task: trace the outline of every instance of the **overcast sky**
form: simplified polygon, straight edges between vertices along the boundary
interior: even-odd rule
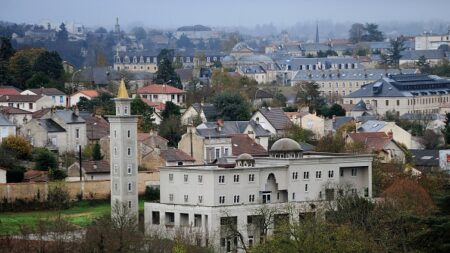
[[[356,22],[410,21],[449,20],[450,0],[119,0],[0,0],[0,20],[14,22],[39,23],[47,20],[57,23],[63,21],[73,21],[89,26],[101,26],[112,27],[117,16],[124,27],[128,25],[142,25],[150,27],[173,28],[184,25],[202,24],[212,26],[253,26],[257,24],[265,24],[272,23],[279,26],[291,26],[298,22],[322,20],[332,20],[338,22]]]

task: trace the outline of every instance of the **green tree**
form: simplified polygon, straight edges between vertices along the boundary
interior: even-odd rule
[[[405,39],[406,38],[401,37],[397,37],[399,38],[393,39],[392,38],[390,42],[391,46],[388,50],[388,54],[390,59],[390,61],[395,67],[399,67],[399,60],[400,60],[402,56],[402,52],[406,49],[404,45]]]
[[[38,56],[34,64],[33,69],[35,72],[39,72],[43,73],[53,80],[61,80],[64,74],[64,69],[62,64],[62,60],[57,52],[54,51],[52,52],[45,51]]]
[[[165,108],[161,114],[161,115],[163,119],[167,119],[172,116],[176,116],[177,117],[181,116],[180,107],[172,102],[171,101],[167,101],[165,105]]]
[[[353,24],[352,24],[351,28],[349,31],[349,41],[355,44],[361,42],[365,31],[364,26],[364,25],[359,23],[355,23]]]
[[[324,103],[324,101],[320,94],[319,85],[313,82],[303,82],[296,85],[297,90],[296,103],[300,105],[301,106],[308,106],[310,111],[310,112],[317,111]]]
[[[60,42],[67,42],[68,40],[68,32],[64,23],[61,23],[61,25],[59,27],[60,30],[57,32],[56,37],[57,41]]]
[[[147,39],[147,34],[146,30],[142,27],[135,27],[132,29],[132,33],[136,38],[136,39],[140,41],[143,40]]]
[[[36,150],[34,155],[35,169],[40,170],[44,170],[57,169],[58,167],[58,163],[56,155],[52,152],[47,149],[43,148],[41,148]]]
[[[378,30],[378,25],[373,23],[366,23],[364,27],[365,33],[367,33],[363,35],[362,38],[363,41],[371,42],[376,41],[382,41],[384,40],[384,36],[382,32]]]
[[[167,84],[181,89],[182,87],[181,81],[173,66],[173,61],[174,53],[173,49],[162,49],[158,56],[158,69],[154,81],[159,84]]]
[[[314,136],[314,133],[310,130],[302,128],[302,127],[295,124],[292,124],[286,131],[286,137],[294,140],[298,142],[303,142],[310,143],[312,140]]]
[[[159,130],[159,135],[168,140],[168,145],[172,147],[177,147],[178,143],[181,139],[181,137],[184,131],[180,126],[181,126],[181,121],[179,116],[173,115],[171,115],[167,118],[163,119],[160,125]]]
[[[345,141],[343,137],[339,135],[334,135],[329,134],[321,138],[318,142],[314,151],[321,152],[342,153],[346,151],[345,148]]]
[[[422,55],[422,57],[421,55],[416,63],[416,64],[419,69],[421,73],[427,74],[431,74],[431,67],[429,63],[427,58],[426,57]]]
[[[251,116],[250,107],[249,103],[238,93],[226,92],[218,94],[213,98],[213,103],[215,107],[219,113],[219,115],[222,119],[226,121],[230,121],[249,120]]]
[[[182,34],[179,39],[178,39],[176,43],[178,49],[179,48],[193,48],[194,46],[194,45],[190,39],[184,34]]]
[[[103,159],[103,155],[101,153],[101,148],[99,143],[95,143],[93,147],[92,154],[92,159],[95,161],[101,160]]]
[[[36,72],[38,73],[34,73],[25,83],[27,88],[33,88],[48,87],[48,85],[51,81],[49,77],[45,74],[41,72]]]
[[[143,101],[142,100],[139,96],[136,96],[132,102],[131,103],[131,111],[132,115],[141,115],[138,122],[138,129],[143,132],[148,132],[149,130],[154,128],[154,121],[153,117],[154,109]]]
[[[328,105],[323,105],[317,112],[318,115],[321,115],[327,118],[331,118],[334,116],[345,116],[346,114],[346,112],[341,105],[337,104],[333,104],[330,108]]]
[[[10,39],[5,37],[0,37],[0,62],[3,61],[8,61],[15,53],[15,51],[13,47],[12,46]]]

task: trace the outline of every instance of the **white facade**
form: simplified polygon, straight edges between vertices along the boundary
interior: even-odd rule
[[[223,168],[215,166],[169,167],[161,168],[160,175],[160,203],[145,203],[145,229],[161,229],[166,231],[168,237],[172,236],[181,229],[192,229],[193,240],[202,245],[212,244],[217,252],[228,252],[236,247],[234,239],[226,235],[221,224],[221,219],[228,218],[236,218],[236,226],[240,228],[245,240],[249,245],[258,242],[260,237],[260,231],[247,230],[251,222],[248,216],[256,214],[256,210],[265,207],[277,207],[279,212],[283,215],[282,207],[293,206],[296,212],[315,212],[312,204],[319,206],[334,199],[339,194],[356,194],[369,199],[372,195],[372,155],[343,155],[339,156],[310,154],[302,156],[301,151],[272,152],[270,157],[243,160],[239,157],[234,168]]]
[[[450,34],[439,35],[435,35],[425,34],[426,35],[416,36],[415,39],[415,50],[424,50],[437,49],[442,45],[450,45]]]
[[[110,149],[111,171],[111,206],[114,207],[118,205],[128,208],[131,215],[138,215],[138,201],[137,178],[138,167],[137,158],[138,151],[137,148],[137,126],[138,116],[131,115],[131,103],[132,99],[126,98],[115,98],[116,108],[116,115],[107,117],[110,123]],[[125,89],[125,85],[122,80],[119,95],[121,88]],[[114,209],[112,213],[114,216]]]
[[[55,106],[56,107],[66,107],[66,103],[67,97],[66,95],[45,95],[43,94],[44,97],[46,97],[50,98],[52,102],[52,106],[51,107]],[[21,95],[39,95],[29,90],[24,90],[26,91],[21,92]],[[22,107],[21,109],[23,109]]]
[[[7,171],[2,169],[0,169],[0,184],[3,183],[7,183],[7,180],[6,175]]]
[[[0,102],[0,106],[6,106],[18,108],[26,111],[33,112],[40,110],[44,108],[50,108],[53,106],[53,102],[51,97],[43,96],[42,97],[36,100],[25,101],[21,100],[16,100],[12,99],[8,101],[4,101]],[[9,96],[12,97],[14,96]]]

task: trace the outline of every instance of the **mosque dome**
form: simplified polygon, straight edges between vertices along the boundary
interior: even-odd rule
[[[272,152],[286,152],[295,151],[293,152],[299,151],[303,151],[300,145],[295,141],[291,139],[287,138],[284,138],[277,140],[272,146],[270,150]]]

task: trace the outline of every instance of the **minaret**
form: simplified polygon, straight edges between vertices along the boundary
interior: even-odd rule
[[[137,178],[138,167],[137,160],[137,129],[138,115],[131,115],[131,102],[133,99],[129,98],[125,85],[124,79],[121,79],[117,96],[114,100],[116,108],[116,114],[108,117],[110,125],[110,140],[111,184],[111,212],[112,216],[125,212],[138,218],[138,201]]]
[[[120,30],[119,19],[120,18],[116,17],[115,32],[116,34],[120,34]]]
[[[315,43],[319,43],[319,31],[318,22],[316,25],[316,32]]]

